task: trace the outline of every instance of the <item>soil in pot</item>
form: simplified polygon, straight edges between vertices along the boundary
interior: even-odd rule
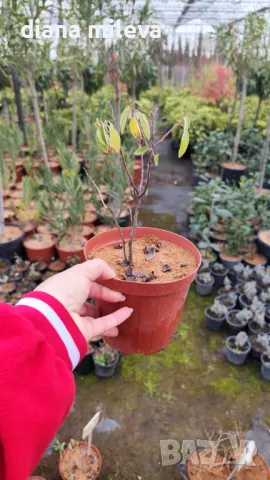
[[[256,454],[253,458],[252,464],[251,465],[245,464],[238,473],[235,474],[234,479],[235,480],[269,480],[269,469],[266,463],[262,457],[260,455]],[[241,452],[236,456],[238,457],[240,461],[241,456]]]
[[[0,258],[8,259],[8,260],[12,259],[15,253],[20,254],[22,249],[22,243],[24,232],[22,228],[18,225],[10,223],[10,224],[6,223],[4,227],[4,233],[0,237]]]
[[[41,260],[45,260],[46,262],[50,262],[54,256],[54,249],[56,241],[55,238],[51,235],[40,234],[36,234],[31,237],[27,239],[23,242],[24,247],[26,251],[28,259],[31,261]]]
[[[1,235],[0,236],[0,244],[10,242],[17,239],[22,235],[22,231],[18,226],[10,225],[5,225],[4,229],[4,233]]]
[[[82,223],[84,225],[88,225],[92,226],[93,225],[97,225],[98,223],[98,215],[95,213],[91,211],[86,211],[84,219]]]
[[[6,259],[0,259],[0,275],[6,274],[9,271],[10,267],[10,261]]]
[[[34,267],[35,265],[35,270],[43,273],[43,272],[47,270],[48,266],[48,263],[43,260],[37,260],[39,261],[35,262]]]
[[[256,335],[258,334],[262,334],[269,333],[269,325],[265,323],[265,325],[263,326],[261,326],[252,320],[251,319],[248,325],[249,326],[249,330],[252,334]]]
[[[49,271],[51,271],[57,273],[61,272],[66,269],[67,265],[66,263],[60,260],[55,260],[51,262],[50,262],[48,266]]]
[[[8,282],[0,284],[0,292],[5,294],[9,294],[15,291],[16,287],[16,286],[15,282]]]
[[[59,256],[61,261],[68,263],[71,258],[76,257],[78,262],[84,262],[84,246],[86,242],[86,238],[75,236],[66,237],[59,241],[56,246]]]
[[[8,278],[9,276],[9,281],[13,282],[17,282],[16,283],[21,281],[23,276],[23,273],[18,271],[15,271],[12,266],[10,273],[9,271],[9,273]]]
[[[236,298],[235,302],[232,301],[227,294],[222,294],[224,295],[218,295],[216,298],[216,300],[220,300],[218,301],[223,305],[225,305],[228,309],[229,310],[235,308],[237,297]]]
[[[24,273],[28,270],[29,266],[29,262],[27,261],[23,261],[23,260],[19,262],[14,264],[13,267],[12,267],[15,272],[19,272]]]
[[[220,260],[224,265],[226,268],[230,269],[235,265],[241,262],[241,257],[239,256],[230,255],[223,252],[222,252],[219,254]]]
[[[246,168],[244,165],[236,163],[230,162],[224,162],[222,165],[222,179],[223,181],[234,182],[238,182],[243,175],[244,175]]]
[[[188,276],[196,267],[196,260],[192,253],[168,241],[162,241],[159,237],[149,235],[136,239],[133,244],[133,248],[134,264],[132,270],[135,274],[135,278],[129,279],[128,265],[123,265],[123,259],[122,248],[117,248],[113,246],[106,247],[92,253],[88,258],[100,258],[107,262],[117,273],[119,278],[129,281],[160,283],[174,281]],[[140,275],[136,275],[137,271]]]
[[[233,334],[240,332],[240,331],[245,329],[248,323],[249,319],[248,319],[244,322],[237,318],[237,314],[241,311],[236,309],[231,311],[227,313],[226,320],[230,329]]]
[[[120,325],[118,337],[106,339],[107,343],[113,348],[123,353],[139,353],[152,354],[166,347],[170,342],[180,318],[190,284],[194,280],[201,261],[199,252],[195,246],[185,238],[168,231],[146,227],[137,227],[134,245],[134,265],[131,277],[129,267],[122,266],[123,257],[120,245],[121,239],[118,229],[114,229],[96,236],[89,240],[85,247],[85,258],[92,258],[100,257],[109,262],[111,267],[117,271],[117,277],[111,280],[101,282],[108,287],[120,292],[126,296],[126,300],[120,305],[133,308],[133,312],[127,321]],[[147,243],[147,250],[155,239],[161,246],[151,260],[146,260],[147,253],[143,252]],[[100,309],[102,316],[113,312],[112,304],[98,301],[97,305]],[[122,229],[125,241],[129,241],[131,230],[130,226]],[[166,262],[163,261],[166,250],[166,244],[168,248]],[[178,252],[175,256],[175,247]],[[124,275],[127,280],[122,280]]]
[[[258,337],[257,335],[253,335],[250,337],[251,347],[252,347],[251,354],[253,357],[258,359],[259,360],[261,356],[264,352],[265,351],[265,347],[258,341]]]
[[[244,258],[244,262],[248,265],[252,266],[259,265],[266,265],[267,261],[266,257],[258,253],[256,253],[254,254],[246,255]]]
[[[227,480],[229,473],[229,469],[227,465],[222,465],[224,459],[214,451],[204,451],[202,452],[195,452],[190,458],[187,465],[188,475],[190,480]]]
[[[91,447],[90,454],[87,453],[88,445],[86,442],[76,442],[76,444],[71,447],[68,447],[63,453],[60,458],[59,467],[59,471],[61,476],[63,480],[70,480],[71,478],[74,480],[92,480],[96,479],[100,471],[101,467],[101,456],[99,451],[93,444]]]

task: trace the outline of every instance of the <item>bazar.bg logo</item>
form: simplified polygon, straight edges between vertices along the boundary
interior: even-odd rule
[[[161,460],[162,466],[170,466],[178,464],[185,464],[193,454],[192,460],[192,464],[196,465],[203,464],[211,465],[211,467],[220,466],[223,464],[223,460],[219,463],[220,458],[217,452],[221,449],[229,450],[231,453],[236,452],[244,451],[248,445],[250,441],[246,440],[240,440],[239,442],[237,435],[231,434],[223,434],[215,441],[198,439],[194,440],[186,439],[179,443],[177,440],[173,439],[160,440]],[[228,463],[232,465],[237,465],[240,460],[239,455],[236,455],[237,460],[232,460]],[[193,455],[194,453],[200,451],[200,455]],[[249,465],[256,465],[253,462]]]

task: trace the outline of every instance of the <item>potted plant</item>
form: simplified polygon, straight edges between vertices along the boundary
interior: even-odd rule
[[[10,268],[10,264],[11,265],[9,260],[7,259],[0,258],[0,275],[5,274],[7,274]]]
[[[270,348],[269,345],[265,352],[261,355],[261,374],[264,379],[268,381],[270,381]]]
[[[53,272],[58,273],[63,271],[67,268],[67,264],[64,262],[58,259],[57,260],[53,260],[53,261],[49,263],[48,268],[48,270]]]
[[[246,448],[246,452],[242,449],[234,451],[230,458],[233,466],[238,466],[237,469],[239,471],[232,470],[230,478],[234,480],[245,480],[249,479],[260,480],[269,480],[269,468],[265,461],[263,457],[257,453],[257,448],[253,441],[248,442],[254,445],[249,447],[249,443]],[[245,458],[242,456],[245,455]]]
[[[26,280],[30,282],[38,283],[41,282],[42,278],[42,273],[36,269],[36,267],[35,263],[32,263],[30,266],[28,273],[26,277]]]
[[[43,260],[46,262],[50,262],[54,256],[56,240],[52,235],[40,234],[34,234],[34,235],[24,240],[23,245],[26,250],[27,258],[32,262],[39,260]]]
[[[108,378],[114,375],[116,366],[119,361],[119,354],[116,350],[112,349],[109,345],[106,344],[99,347],[93,354],[93,360],[95,367],[95,372],[98,377],[104,377]]]
[[[14,256],[15,263],[14,263],[13,267],[14,271],[19,272],[23,274],[26,273],[29,267],[29,261],[24,260],[16,253]]]
[[[246,283],[243,288],[244,293],[241,294],[239,298],[239,303],[242,309],[243,308],[248,308],[251,306],[253,299],[257,294],[257,288],[256,283],[255,281],[251,281]]]
[[[258,335],[253,335],[250,337],[251,347],[252,345],[251,354],[255,359],[259,360],[261,359],[261,355],[269,348],[270,344],[270,335],[268,334],[260,334]]]
[[[208,330],[214,331],[218,331],[220,330],[222,325],[225,321],[228,310],[226,306],[221,304],[216,298],[212,306],[206,308],[205,310],[206,322],[206,326]]]
[[[216,298],[221,304],[226,306],[228,310],[228,311],[232,310],[236,308],[237,299],[238,299],[237,295],[234,293],[233,292],[226,294],[222,295],[218,295]]]
[[[75,480],[95,480],[99,475],[101,468],[101,455],[98,449],[92,443],[90,453],[88,453],[88,442],[78,442],[72,439],[69,443],[68,447],[61,453],[59,464],[59,471],[60,475],[63,480],[71,480],[71,478]]]
[[[266,323],[265,318],[265,314],[264,310],[260,312],[259,310],[255,311],[253,317],[250,321],[248,325],[249,331],[252,335],[262,334],[269,333],[269,325]]]
[[[266,289],[270,288],[270,274],[268,270],[266,270],[264,274],[263,272],[257,279],[257,283],[258,287],[262,290],[268,290]]]
[[[2,275],[0,278],[0,292],[5,294],[9,294],[15,291],[16,290],[16,286],[15,282],[13,282],[9,281],[9,277],[6,275]]]
[[[188,461],[187,466],[188,475],[190,480],[207,480],[211,478],[216,478],[220,480],[227,480],[229,475],[229,469],[224,460],[218,453],[217,451],[204,450],[202,451],[197,451],[193,453]]]
[[[224,280],[223,285],[218,291],[219,296],[220,295],[227,294],[234,292],[235,290],[234,286],[233,286],[231,281],[229,277],[227,275]]]
[[[231,333],[236,334],[245,329],[253,316],[252,312],[245,308],[242,310],[233,310],[229,311],[226,317],[226,321],[229,326],[229,331],[230,329]]]
[[[117,278],[102,283],[126,296],[125,305],[134,309],[133,313],[127,321],[120,325],[118,337],[107,339],[111,347],[123,353],[155,353],[168,345],[176,328],[190,284],[194,279],[200,264],[200,254],[196,247],[186,239],[168,231],[146,227],[137,227],[139,212],[142,200],[148,189],[152,170],[158,163],[157,147],[170,133],[175,127],[183,126],[184,130],[179,151],[179,156],[183,155],[187,148],[189,135],[188,131],[189,123],[187,119],[175,126],[158,141],[155,137],[155,122],[157,110],[151,113],[150,126],[146,116],[133,106],[122,111],[120,126],[123,135],[128,119],[130,131],[137,143],[136,155],[140,155],[142,168],[141,183],[136,185],[127,166],[126,158],[121,147],[121,138],[112,112],[113,123],[97,121],[96,141],[99,147],[105,154],[114,151],[118,153],[129,183],[134,201],[131,227],[121,228],[110,202],[103,205],[113,216],[117,228],[95,236],[86,243],[85,250],[85,258],[104,258],[117,272]],[[111,313],[113,309],[112,305],[98,300],[97,305],[100,309],[102,315]],[[95,187],[99,191],[95,182],[91,179]],[[146,170],[144,167],[146,157]]]
[[[217,262],[213,264],[211,268],[211,273],[213,276],[215,280],[215,285],[219,287],[221,287],[223,284],[224,280],[228,273],[228,271],[223,264]]]
[[[228,361],[234,364],[239,365],[244,363],[251,349],[251,346],[248,335],[244,332],[240,331],[236,336],[232,336],[227,338],[226,343],[226,354]]]
[[[208,272],[204,272],[202,273],[198,273],[198,274],[195,279],[196,285],[196,290],[200,295],[205,296],[210,295],[212,291],[214,284],[214,277]]]
[[[241,273],[243,272],[244,266],[242,263],[238,263],[231,267],[228,272],[228,276],[230,279],[233,285],[235,285],[237,282],[237,276]]]
[[[241,283],[244,284],[252,280],[253,276],[253,268],[249,266],[247,266],[238,274],[237,279],[237,283]]]

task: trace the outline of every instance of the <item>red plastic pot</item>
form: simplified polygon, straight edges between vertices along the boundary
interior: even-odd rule
[[[29,261],[33,262],[39,260],[43,260],[48,263],[50,262],[55,255],[55,246],[56,240],[53,236],[49,235],[36,234],[37,238],[44,239],[48,243],[49,241],[49,245],[43,246],[38,247],[38,245],[31,245],[31,241],[35,236],[29,237],[22,243],[26,251],[27,257]]]
[[[222,465],[223,460],[221,456],[215,451],[207,450],[197,451],[193,453],[188,461],[187,466],[188,476],[190,480],[199,480],[209,478],[214,478],[222,480],[226,480],[229,476],[230,471],[228,465]],[[219,466],[215,466],[218,462]],[[207,472],[210,474],[207,476]]]
[[[74,247],[70,246],[71,247],[66,246],[65,248],[61,248],[58,241],[57,245],[56,243],[56,247],[60,260],[66,263],[70,263],[68,262],[73,258],[78,258],[78,262],[82,262],[85,260],[84,253],[84,243],[87,240],[83,237],[76,236],[73,238],[79,238],[77,239],[81,241],[82,245],[81,249],[74,249]]]
[[[59,465],[59,471],[60,475],[63,480],[70,480],[70,476],[67,476],[63,470],[62,469],[62,463],[65,457],[65,455],[70,455],[71,451],[69,447],[65,449],[60,458]],[[99,469],[96,475],[97,476],[92,477],[93,479],[94,480],[97,478],[100,472],[102,464],[102,459],[101,454],[97,447],[96,446],[92,444],[91,446],[91,450],[92,448],[99,459]],[[84,446],[87,448],[88,445],[87,442],[76,442],[80,445],[78,446]]]
[[[128,282],[118,279],[101,282],[110,288],[125,294],[126,300],[120,305],[131,307],[134,311],[130,318],[119,326],[119,335],[114,338],[106,338],[107,343],[113,348],[125,354],[136,353],[152,354],[166,347],[169,343],[176,329],[185,301],[191,283],[194,279],[201,262],[200,251],[187,239],[169,231],[147,227],[137,227],[136,238],[148,235],[154,235],[163,240],[169,241],[188,250],[195,256],[197,266],[191,274],[184,278],[175,281],[163,283],[154,283]],[[96,249],[120,243],[121,239],[118,229],[114,229],[95,236],[86,243],[84,250],[85,258]],[[115,311],[115,305],[98,300],[97,305],[100,309],[102,315],[106,315]],[[129,240],[131,228],[127,227],[122,229],[125,240]]]

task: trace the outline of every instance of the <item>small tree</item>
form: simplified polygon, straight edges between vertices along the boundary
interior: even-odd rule
[[[132,267],[133,263],[133,241],[135,237],[138,220],[138,215],[143,197],[147,194],[151,175],[151,171],[154,165],[158,165],[159,156],[156,152],[157,145],[161,143],[176,127],[183,126],[183,133],[178,154],[179,159],[184,154],[188,146],[189,140],[189,120],[185,117],[183,121],[177,124],[160,139],[156,142],[155,135],[155,122],[157,113],[157,109],[151,113],[150,125],[147,117],[132,105],[123,111],[120,118],[120,129],[118,130],[113,110],[111,109],[113,122],[97,120],[96,125],[97,129],[96,134],[96,141],[101,151],[107,154],[113,151],[120,155],[121,162],[124,169],[134,202],[134,209],[131,220],[132,226],[127,249],[123,233],[114,210],[110,204],[106,205],[103,201],[101,193],[98,187],[93,180],[89,177],[94,184],[99,193],[103,206],[109,210],[119,231],[122,241],[123,253],[125,264]],[[129,171],[124,153],[121,147],[121,141],[120,134],[125,132],[128,120],[131,135],[135,138],[138,147],[134,154],[141,156],[141,176],[140,183],[137,185],[134,181]],[[144,171],[144,158],[147,157],[146,175]]]

